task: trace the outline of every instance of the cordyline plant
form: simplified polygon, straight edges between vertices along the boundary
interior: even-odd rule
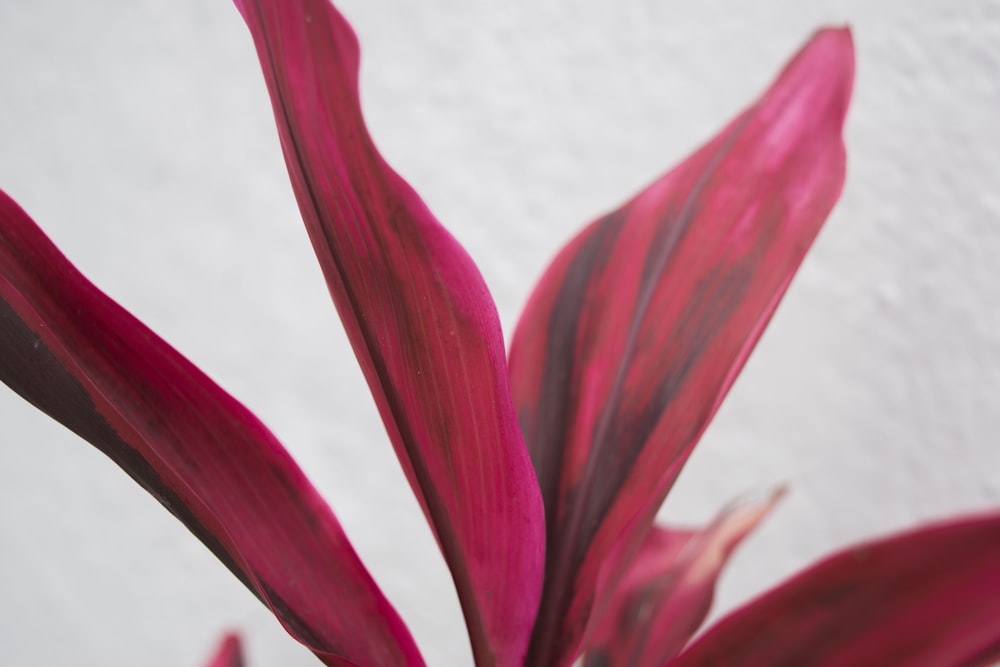
[[[700,665],[981,665],[1000,655],[1000,514],[963,518],[836,553],[729,616],[689,643],[708,611],[717,575],[733,547],[758,523],[776,499],[731,507],[704,530],[655,527],[654,516],[746,359],[843,187],[845,156],[841,133],[853,81],[853,46],[846,28],[818,32],[761,97],[707,144],[617,210],[589,225],[558,254],[528,302],[506,356],[495,307],[474,263],[403,180],[382,160],[366,130],[358,102],[358,44],[348,24],[326,0],[236,0],[260,56],[292,185],[322,270],[397,455],[453,575],[477,666],[688,666]],[[275,614],[286,629],[328,665],[423,665],[414,641],[359,559],[333,514],[282,446],[250,412],[77,272],[10,197],[0,194],[0,377],[14,390],[104,452],[177,517]],[[240,664],[238,640],[227,637],[212,665]]]

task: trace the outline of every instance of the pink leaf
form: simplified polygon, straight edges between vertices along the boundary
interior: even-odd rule
[[[701,149],[619,209],[590,225],[558,255],[531,297],[514,336],[510,357],[514,401],[545,499],[548,550],[543,600],[530,650],[530,664],[547,667],[569,664],[577,652],[593,606],[603,606],[595,591],[600,570],[612,562],[612,583],[641,543],[659,507],[762,332],[806,252],[840,194],[844,178],[845,154],[841,134],[853,82],[853,47],[849,31],[823,30],[796,56],[762,98]]]
[[[666,667],[756,667],[760,665],[805,665],[827,667],[846,665],[887,665],[911,667],[972,667],[989,665],[1000,658],[1000,513],[954,520],[847,549],[824,560],[721,620]]]
[[[237,2],[253,36],[271,95],[287,166],[305,223],[331,292],[400,461],[433,528],[456,583],[478,665],[518,665],[522,661],[539,599],[544,555],[544,527],[540,493],[513,409],[502,337],[495,307],[476,266],[405,182],[382,160],[365,127],[358,98],[358,48],[355,36],[343,17],[325,0],[246,0]]]
[[[254,594],[267,604],[290,633],[330,665],[418,665],[423,663],[406,629],[359,560],[332,512],[276,438],[246,409],[157,336],[87,281],[59,252],[16,203],[0,191],[0,378],[20,395],[105,453],[189,528]]]
[[[784,493],[780,490],[762,502],[738,504],[724,510],[707,528],[698,531],[668,529],[654,526],[618,586],[607,608],[588,637],[586,666],[618,665],[636,667],[658,667],[678,653],[696,632],[711,609],[717,578],[735,548],[763,520]]]
[[[234,633],[229,633],[224,636],[212,658],[206,663],[206,667],[244,667],[245,663],[239,636]]]

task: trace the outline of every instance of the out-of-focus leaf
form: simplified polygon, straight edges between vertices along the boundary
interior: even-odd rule
[[[985,667],[1000,659],[1000,514],[958,519],[853,547],[829,557],[721,620],[666,667],[743,667],[808,665],[818,667],[873,665],[900,667]]]
[[[234,633],[228,633],[223,638],[211,659],[206,663],[206,667],[244,667],[245,663],[240,639],[238,635]]]
[[[761,502],[740,502],[726,509],[707,527],[701,530],[680,530],[654,526],[621,581],[610,603],[592,631],[588,633],[586,667],[620,666],[625,667],[658,667],[678,653],[696,632],[710,611],[718,577],[733,551],[746,536],[760,524],[783,494],[780,490]]]

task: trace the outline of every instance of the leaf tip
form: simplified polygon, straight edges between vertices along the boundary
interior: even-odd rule
[[[853,34],[850,25],[836,27],[826,27],[818,30],[793,62],[793,66],[799,63],[806,74],[826,83],[820,89],[826,89],[826,107],[831,116],[838,119],[838,127],[842,129],[852,95],[855,72],[855,51]]]

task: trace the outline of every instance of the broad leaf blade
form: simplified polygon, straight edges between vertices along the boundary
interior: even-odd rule
[[[845,665],[892,665],[904,667],[986,666],[1000,659],[1000,514],[957,519],[851,548],[826,559],[718,622],[667,667],[755,667],[759,665],[811,665],[822,667]]]
[[[477,665],[520,665],[539,600],[544,552],[544,529],[540,493],[513,409],[502,337],[494,304],[475,265],[462,248],[434,218],[414,192],[380,157],[364,125],[358,98],[358,47],[349,25],[326,0],[246,0],[238,3],[256,43],[272,100],[286,162],[305,223],[334,300],[403,468],[431,523],[455,581],[466,618]]]
[[[418,665],[423,663],[409,634],[356,555],[332,512],[274,436],[244,407],[76,271],[15,202],[0,191],[0,379],[33,404],[100,449],[186,525],[256,595],[267,604],[290,633],[330,665]]]
[[[697,631],[711,609],[718,577],[735,548],[768,514],[783,494],[782,489],[761,502],[741,502],[726,509],[707,527],[698,531],[673,529],[656,526],[650,531],[593,631],[588,633],[586,667],[618,666],[627,667],[658,667],[677,654]]]
[[[603,605],[596,590],[600,569],[617,562],[617,577],[639,546],[657,510],[766,325],[804,255],[839,196],[844,178],[845,156],[841,133],[853,82],[853,47],[848,30],[828,30],[818,33],[793,60],[763,97],[714,139],[621,208],[592,224],[558,255],[530,299],[514,337],[510,357],[514,399],[545,500],[548,543],[545,590],[530,651],[531,665],[566,665],[573,659],[594,605]]]

